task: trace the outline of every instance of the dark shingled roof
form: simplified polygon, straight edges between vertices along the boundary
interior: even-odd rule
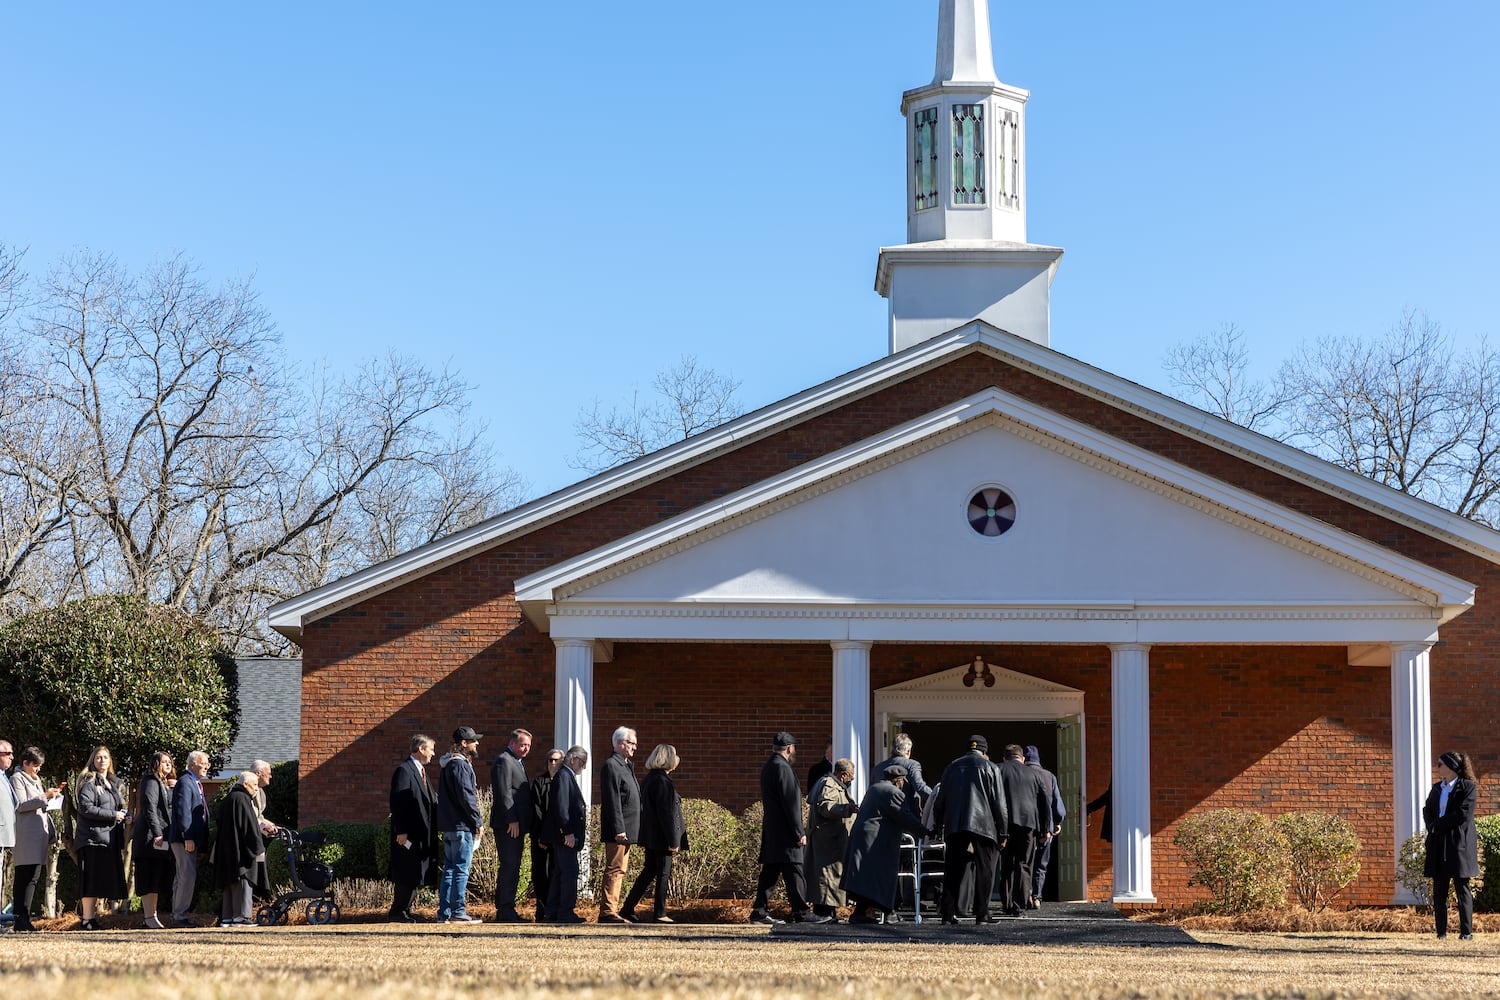
[[[261,759],[273,764],[299,758],[300,736],[302,662],[300,658],[255,657],[238,659],[240,723],[237,738],[229,750],[226,771],[247,770],[255,759]]]

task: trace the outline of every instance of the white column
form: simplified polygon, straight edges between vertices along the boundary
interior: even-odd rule
[[[1155,903],[1151,880],[1151,822],[1149,668],[1149,644],[1111,644],[1112,682],[1112,787],[1114,882],[1114,902]]]
[[[871,642],[837,641],[832,643],[833,655],[833,741],[835,758],[846,757],[855,763],[855,775],[850,793],[858,800],[862,799],[870,781],[869,769],[873,762],[869,759],[870,735],[870,656]]]
[[[589,751],[589,763],[577,777],[586,798],[591,806],[593,796],[591,782],[593,755],[591,740],[593,705],[594,643],[592,639],[562,638],[556,640],[554,744],[565,751],[576,745]],[[579,887],[581,897],[588,898],[591,878],[589,849],[585,848],[579,855]]]
[[[1402,845],[1411,835],[1423,829],[1422,807],[1429,786],[1432,781],[1430,697],[1429,692],[1429,642],[1391,645],[1391,654],[1394,856],[1399,859]],[[1420,902],[1406,889],[1396,882],[1394,900],[1395,904],[1415,904]]]

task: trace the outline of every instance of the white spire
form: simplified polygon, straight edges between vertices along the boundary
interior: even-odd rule
[[[1050,284],[1062,250],[1029,243],[1026,224],[1025,113],[1028,91],[1001,83],[994,71],[988,0],[939,0],[936,72],[933,82],[903,94],[902,111],[906,119],[907,244],[881,248],[875,288],[890,301],[890,344],[894,353],[977,319],[1045,346],[1050,340]]]
[[[951,83],[998,82],[993,61],[988,0],[940,0],[936,69],[933,84]]]

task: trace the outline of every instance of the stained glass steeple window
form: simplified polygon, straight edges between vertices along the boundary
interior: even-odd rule
[[[953,160],[954,176],[953,183],[955,204],[981,205],[985,203],[984,164],[984,106],[980,104],[953,105]]]
[[[939,113],[937,108],[928,108],[917,111],[914,121],[913,141],[915,202],[918,210],[935,207],[939,204],[938,189],[938,154],[936,133],[938,125]]]

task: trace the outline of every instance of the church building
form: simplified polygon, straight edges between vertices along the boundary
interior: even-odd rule
[[[1401,899],[1394,877],[1397,847],[1416,830],[1438,752],[1471,751],[1483,772],[1499,765],[1500,534],[1054,350],[1049,329],[1049,288],[1064,251],[1027,239],[1026,91],[1001,82],[994,71],[987,0],[940,0],[935,77],[903,95],[907,242],[880,248],[874,288],[889,301],[889,353],[822,384],[272,608],[271,625],[302,645],[301,808],[304,821],[380,821],[387,812],[386,776],[416,731],[445,742],[460,723],[487,735],[481,753],[493,757],[512,727],[532,729],[537,747],[584,745],[600,760],[617,725],[636,728],[642,748],[672,742],[682,755],[678,791],[740,810],[757,799],[759,770],[779,729],[796,734],[804,772],[828,743],[857,764],[856,795],[900,731],[910,734],[931,783],[974,731],[998,744],[1037,744],[1069,805],[1048,897],[1165,906],[1201,897],[1172,841],[1176,825],[1192,812],[1222,807],[1342,813],[1363,840],[1362,874],[1346,898],[1371,905]],[[1500,809],[1496,782],[1483,782],[1479,814]],[[1108,789],[1112,810],[1085,811]]]

